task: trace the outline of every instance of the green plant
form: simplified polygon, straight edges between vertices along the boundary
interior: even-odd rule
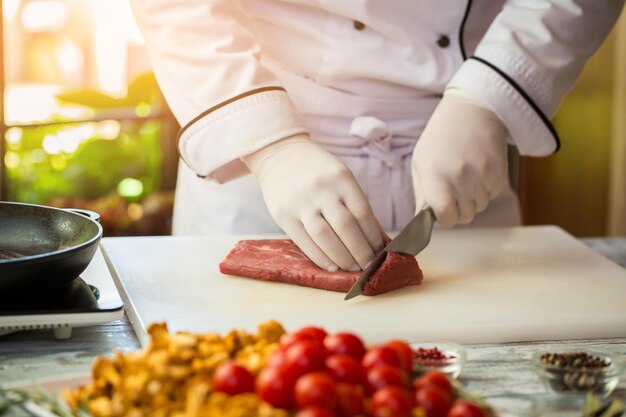
[[[166,119],[160,114],[163,101],[153,74],[149,72],[139,76],[129,83],[126,96],[118,98],[90,89],[65,92],[57,96],[60,106],[87,106],[95,117],[94,121],[74,122],[54,118],[45,124],[9,128],[6,137],[6,166],[8,199],[14,201],[65,206],[106,208],[109,214],[126,210],[130,204],[141,203],[144,198],[159,190],[161,181],[161,167],[163,162],[162,137],[165,131]],[[126,214],[110,228],[113,234],[140,233],[167,233],[166,227],[161,226],[156,230],[151,230],[132,224],[140,218]],[[171,203],[168,199],[159,213],[171,212]],[[164,219],[159,224],[168,224]],[[112,209],[111,202],[116,202]]]

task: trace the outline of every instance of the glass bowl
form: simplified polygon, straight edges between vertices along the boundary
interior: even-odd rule
[[[609,352],[578,346],[560,346],[545,348],[535,351],[532,358],[533,367],[545,385],[555,393],[566,395],[584,395],[590,391],[600,396],[605,397],[609,395],[617,385],[622,371],[622,365],[620,357]],[[589,365],[584,367],[585,357]]]
[[[452,378],[459,377],[466,360],[466,350],[462,345],[451,342],[413,342],[408,344],[412,349],[414,353],[414,372],[418,374],[424,373],[430,370],[436,370],[445,374]]]

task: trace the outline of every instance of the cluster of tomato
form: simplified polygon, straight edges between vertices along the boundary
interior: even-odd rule
[[[350,333],[329,334],[319,327],[305,327],[295,332],[283,335],[280,341],[280,348],[256,377],[242,366],[232,362],[225,363],[216,369],[214,376],[214,389],[232,395],[247,392],[256,392],[259,397],[276,408],[297,410],[295,417],[348,417],[364,415],[375,417],[411,417],[415,407],[421,407],[428,417],[486,417],[487,413],[475,403],[457,398],[453,387],[446,375],[432,371],[411,382],[413,367],[413,351],[404,341],[394,340],[368,350],[360,338]]]

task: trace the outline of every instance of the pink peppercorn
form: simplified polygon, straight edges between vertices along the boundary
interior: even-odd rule
[[[442,352],[437,348],[420,348],[415,349],[414,353],[414,357],[415,361],[421,365],[437,365],[448,360],[456,358],[456,356],[452,355],[447,355]]]

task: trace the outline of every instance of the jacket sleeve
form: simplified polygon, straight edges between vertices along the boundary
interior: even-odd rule
[[[231,0],[132,0],[133,12],[144,36],[156,76],[163,93],[175,116],[183,128],[179,136],[179,151],[184,161],[198,176],[224,182],[245,174],[247,170],[239,158],[280,139],[306,132],[305,126],[277,77],[259,62],[260,48],[247,25],[245,14],[239,9],[239,2]]]
[[[557,151],[560,145],[558,136],[550,121],[563,97],[576,81],[586,61],[598,48],[619,16],[624,0],[572,0],[516,1],[511,0],[506,3],[476,48],[475,54],[464,62],[448,85],[468,92],[485,102],[499,117],[507,127],[511,142],[516,145],[522,155],[543,156]]]

